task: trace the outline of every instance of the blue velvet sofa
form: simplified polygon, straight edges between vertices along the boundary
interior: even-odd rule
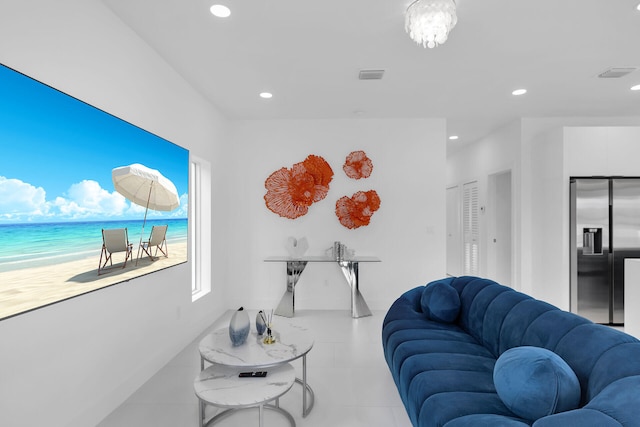
[[[489,280],[475,277],[459,277],[439,280],[407,291],[392,304],[383,322],[382,339],[385,358],[411,421],[415,427],[509,426],[518,427],[579,427],[640,426],[640,342],[632,336],[606,326],[595,324],[581,317]]]

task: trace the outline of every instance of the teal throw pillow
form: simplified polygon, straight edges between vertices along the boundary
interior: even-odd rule
[[[523,346],[507,350],[499,357],[494,367],[493,378],[496,390],[503,403],[515,414],[527,420],[536,420],[545,416],[574,409],[579,406],[581,394],[580,385],[576,375],[568,364],[558,355],[546,349],[528,346]]]
[[[451,286],[447,283],[442,281],[437,281],[429,284],[424,289],[421,299],[422,310],[430,320],[446,323],[451,323],[455,321],[459,314],[461,304],[459,295],[456,289]]]

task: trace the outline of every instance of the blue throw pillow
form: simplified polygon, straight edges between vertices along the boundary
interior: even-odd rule
[[[546,349],[536,347],[524,346],[510,349],[504,352],[498,359],[495,365],[493,376],[495,388],[503,403],[515,414],[527,420],[536,420],[545,416],[574,409],[579,406],[581,394],[580,386],[577,376],[566,362],[558,355]]]
[[[455,321],[459,314],[461,304],[459,295],[456,289],[451,286],[447,283],[442,281],[437,281],[429,284],[424,289],[421,299],[422,310],[430,320],[447,323],[451,323]]]

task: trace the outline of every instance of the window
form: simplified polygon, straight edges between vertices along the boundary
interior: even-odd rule
[[[194,301],[211,291],[211,167],[208,161],[192,156],[190,162],[189,197],[189,224],[191,272],[192,280],[192,300]]]

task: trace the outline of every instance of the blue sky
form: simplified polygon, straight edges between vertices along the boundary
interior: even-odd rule
[[[0,68],[0,223],[33,221],[42,222],[73,220],[131,219],[139,215],[140,211],[114,191],[110,170],[116,167],[139,163],[158,170],[175,184],[183,202],[177,211],[155,215],[186,217],[186,195],[188,191],[188,151],[163,139],[1,65]]]

